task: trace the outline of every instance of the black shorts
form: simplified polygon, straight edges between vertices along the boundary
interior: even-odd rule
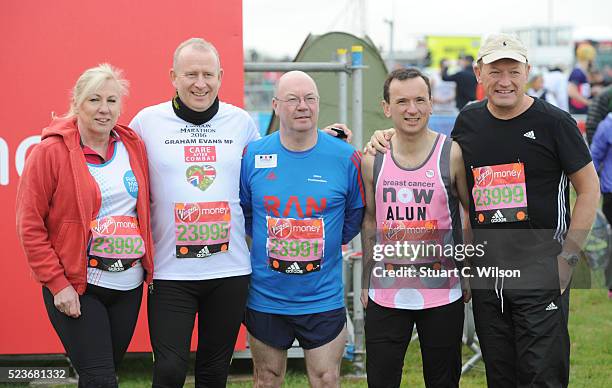
[[[317,348],[330,342],[338,336],[346,325],[346,312],[344,307],[334,310],[318,313],[298,315],[284,315],[260,312],[247,308],[245,316],[245,324],[250,334],[260,341],[275,348],[286,350],[290,348],[296,338],[302,348],[307,350]]]

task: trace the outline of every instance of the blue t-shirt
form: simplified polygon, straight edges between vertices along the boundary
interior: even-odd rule
[[[576,85],[580,94],[584,97],[588,99],[591,97],[590,85],[586,73],[579,67],[574,68],[569,77],[569,82]],[[573,114],[586,114],[588,110],[588,105],[584,104],[577,100],[568,97],[570,113]]]
[[[322,312],[344,307],[342,276],[342,255],[341,246],[345,219],[354,208],[360,211],[366,205],[360,171],[360,153],[350,145],[319,130],[316,146],[304,152],[291,152],[281,145],[279,131],[248,145],[243,156],[240,183],[240,198],[245,217],[246,228],[253,240],[251,251],[252,271],[248,307],[258,311],[279,314],[295,315]],[[359,231],[353,226],[351,236],[345,235],[345,239],[352,238]]]

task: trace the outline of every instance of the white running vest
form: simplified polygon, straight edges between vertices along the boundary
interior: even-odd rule
[[[97,218],[99,220],[111,216],[120,216],[137,217],[136,208],[138,189],[138,185],[132,171],[127,150],[121,141],[116,141],[113,157],[101,165],[87,164],[90,173],[97,183],[101,193],[101,206]],[[116,290],[130,290],[139,286],[144,281],[144,271],[139,260],[135,266],[120,272],[113,272],[102,270],[88,266],[87,275],[87,283]],[[91,249],[92,240],[88,244]],[[144,243],[141,249],[144,251]]]

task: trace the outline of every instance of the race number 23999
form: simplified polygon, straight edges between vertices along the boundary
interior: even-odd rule
[[[480,224],[487,224],[517,222],[526,221],[528,217],[528,209],[526,185],[526,178],[524,164],[519,162],[495,165],[472,168],[474,183],[472,190],[472,194],[476,216],[476,221]]]

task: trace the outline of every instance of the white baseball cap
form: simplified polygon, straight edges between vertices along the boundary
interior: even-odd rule
[[[504,58],[509,58],[524,63],[528,63],[527,54],[527,49],[519,39],[514,35],[503,33],[490,34],[481,46],[478,54],[477,61],[483,60],[482,61],[485,65]]]

